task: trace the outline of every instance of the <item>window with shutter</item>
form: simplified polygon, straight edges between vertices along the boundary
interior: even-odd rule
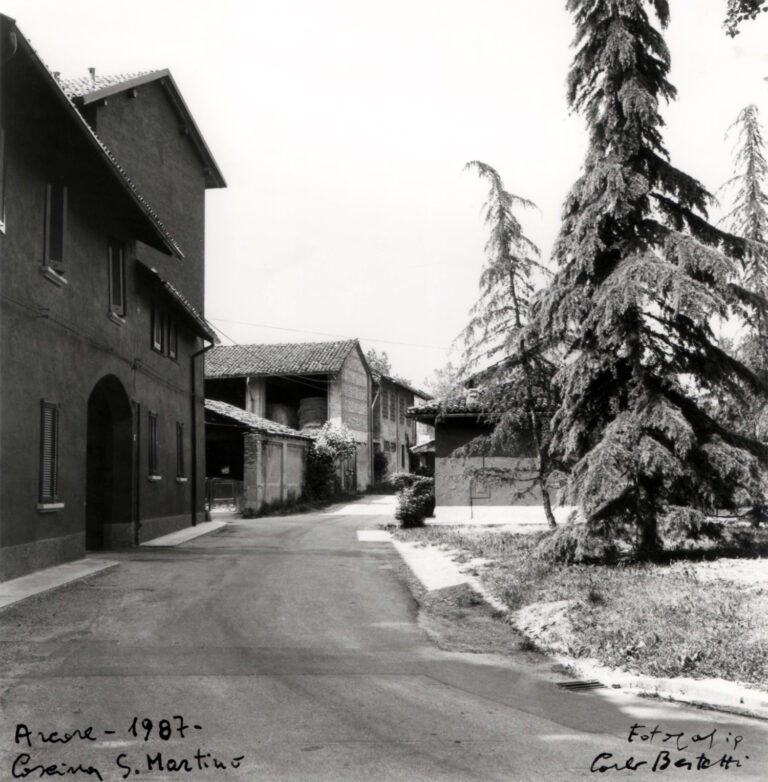
[[[154,303],[152,313],[152,349],[163,354],[165,346],[165,322],[164,313],[159,305]]]
[[[158,420],[158,414],[150,412],[148,414],[148,467],[150,476],[159,476],[159,465]]]
[[[61,276],[64,272],[64,262],[66,235],[67,201],[67,188],[60,184],[48,184],[46,191],[46,217],[45,224],[44,265],[51,268]]]
[[[58,404],[42,400],[41,405],[40,451],[40,467],[39,500],[41,504],[58,503],[58,419],[59,409]]]
[[[177,421],[176,428],[177,467],[177,478],[185,478],[184,450],[184,424]]]
[[[0,232],[5,232],[6,221],[5,210],[5,133],[3,128],[0,128]]]
[[[109,311],[123,318],[126,312],[125,305],[125,272],[124,247],[120,242],[111,241],[108,247],[109,298]]]
[[[168,319],[168,356],[173,359],[176,359],[178,354],[178,328],[176,320],[170,317]]]

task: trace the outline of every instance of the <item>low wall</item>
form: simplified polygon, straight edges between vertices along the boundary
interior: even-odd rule
[[[306,468],[306,451],[309,446],[309,441],[247,432],[244,436],[244,507],[254,512],[260,512],[265,505],[289,504],[300,499],[304,483]]]

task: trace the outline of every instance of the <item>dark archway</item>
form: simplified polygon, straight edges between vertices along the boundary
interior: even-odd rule
[[[86,507],[86,550],[96,550],[129,544],[131,539],[130,530],[132,515],[132,414],[131,405],[122,383],[112,374],[101,379],[95,386],[88,400],[87,425]]]

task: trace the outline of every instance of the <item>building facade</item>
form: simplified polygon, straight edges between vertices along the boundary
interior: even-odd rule
[[[372,389],[371,373],[357,339],[331,342],[217,346],[205,355],[205,392],[208,399],[226,402],[256,415],[304,432],[310,432],[328,421],[346,426],[358,444],[355,463],[350,466],[351,480],[344,480],[344,489],[363,491],[373,483]]]
[[[494,427],[484,420],[480,405],[469,391],[469,398],[430,402],[408,409],[407,418],[434,426],[434,441],[435,521],[456,523],[501,523],[546,524],[541,491],[537,481],[537,462],[532,447],[514,453],[495,450],[485,455],[457,456],[456,451],[478,437],[490,434]],[[572,508],[563,506],[554,510],[558,521],[566,519]],[[508,476],[506,480],[493,480],[502,473]]]
[[[11,19],[0,16],[0,215],[0,476],[0,580],[83,556],[85,551],[132,545],[204,519],[204,441],[201,350],[216,338],[201,314],[204,283],[203,231],[205,188],[225,185],[214,163],[191,137],[179,132],[180,107],[174,105],[169,73],[90,79],[79,87],[58,80],[45,66]]]
[[[375,449],[384,455],[387,464],[386,471],[390,476],[393,472],[411,471],[413,466],[412,448],[432,438],[433,432],[431,425],[406,417],[407,409],[431,399],[429,395],[396,378],[375,372],[373,391],[374,395],[373,410],[373,436]],[[385,476],[380,474],[379,479],[383,480]]]

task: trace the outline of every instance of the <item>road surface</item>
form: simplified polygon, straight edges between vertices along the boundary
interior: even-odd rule
[[[556,687],[551,660],[522,652],[508,656],[440,651],[421,628],[403,564],[389,542],[360,543],[355,531],[377,527],[376,507],[364,503],[337,512],[235,521],[220,531],[174,548],[143,548],[114,554],[121,566],[0,613],[0,737],[0,779],[143,780],[440,780],[701,779],[768,780],[768,724],[759,721],[636,698],[608,690],[569,692]]]

